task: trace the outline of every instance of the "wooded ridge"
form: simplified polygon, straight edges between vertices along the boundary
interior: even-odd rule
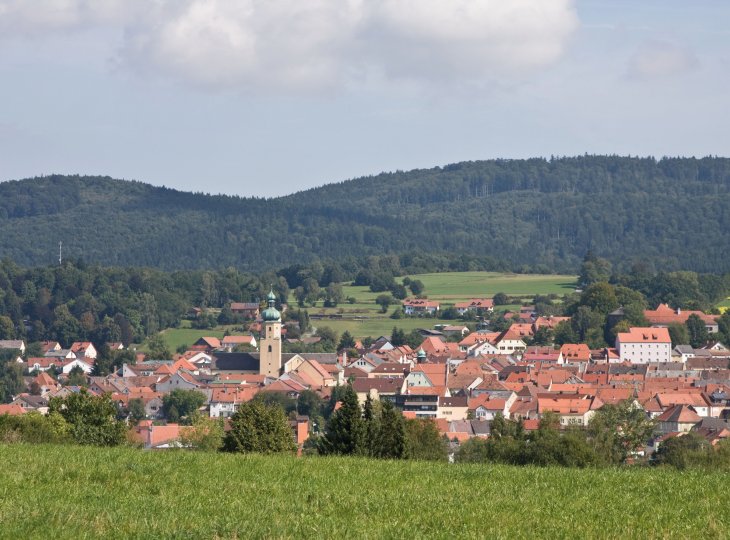
[[[412,171],[387,173],[332,184],[273,199],[254,198],[188,193],[133,181],[114,180],[108,177],[52,176],[0,183],[0,255],[23,265],[45,265],[58,259],[58,242],[63,240],[65,256],[105,265],[151,266],[166,269],[222,268],[231,266],[256,271],[321,260],[389,253],[422,252],[486,257],[512,270],[575,272],[588,249],[625,269],[640,261],[654,270],[686,269],[704,272],[730,271],[730,260],[725,256],[730,246],[730,158],[642,158],[611,156],[584,156],[571,158],[475,161]]]

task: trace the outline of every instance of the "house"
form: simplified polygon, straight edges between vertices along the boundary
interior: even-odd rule
[[[447,325],[442,328],[443,334],[447,336],[458,336],[462,338],[469,333],[469,328],[465,326],[461,325]]]
[[[499,334],[495,341],[495,347],[503,354],[509,354],[525,350],[527,346],[520,335],[512,332],[511,328]]]
[[[44,341],[40,343],[41,347],[40,347],[43,354],[46,355],[50,351],[57,351],[62,349],[60,343],[56,341]]]
[[[572,364],[584,364],[590,362],[591,358],[591,352],[587,344],[569,344],[567,343],[562,345],[561,350],[560,348],[561,363]]]
[[[673,433],[685,433],[690,431],[694,426],[703,420],[689,405],[682,404],[673,406],[658,417],[659,427],[660,432],[664,434]]]
[[[23,340],[0,340],[0,349],[4,349],[19,350],[24,355],[26,348],[25,344]]]
[[[550,316],[546,317],[542,316],[538,316],[533,323],[533,331],[536,332],[542,328],[547,328],[553,330],[556,328],[559,323],[564,322],[570,321],[572,319],[569,317],[555,316]]]
[[[479,315],[482,315],[493,312],[494,308],[493,298],[476,298],[463,302],[455,303],[454,307],[459,314],[461,316],[470,311],[472,311]]]
[[[655,327],[667,327],[671,324],[678,324],[683,325],[691,315],[696,315],[705,323],[708,333],[713,334],[719,331],[717,316],[708,315],[701,311],[682,310],[678,308],[674,309],[667,304],[661,304],[654,310],[645,310],[644,315],[648,322]]]
[[[539,396],[537,402],[538,408],[538,412],[541,417],[547,412],[551,412],[555,413],[560,417],[560,426],[569,426],[574,425],[583,426],[587,425],[597,409],[604,405],[599,398],[584,396],[577,394],[567,395],[551,395]]]
[[[92,342],[75,342],[71,345],[70,349],[77,357],[81,357],[93,359],[97,359],[97,352]]]
[[[210,352],[216,349],[221,348],[221,343],[219,338],[213,337],[201,337],[194,343],[192,348],[195,350],[202,350],[206,352]]]
[[[156,385],[157,392],[168,393],[174,389],[193,390],[199,390],[203,385],[190,374],[183,371],[178,371],[161,379]]]
[[[26,411],[21,405],[16,403],[10,404],[0,404],[0,416],[5,415],[16,416],[21,415],[26,413]]]
[[[504,418],[510,418],[510,410],[517,397],[516,393],[509,391],[509,398],[498,397],[494,397],[487,393],[481,394],[469,400],[469,410],[475,419],[482,420],[486,420],[490,421],[494,419],[497,414],[501,414]]]
[[[233,302],[230,306],[231,312],[237,315],[239,315],[247,319],[255,319],[259,316],[260,306],[258,303],[245,303]]]
[[[86,375],[92,373],[94,366],[94,362],[89,359],[84,360],[82,359],[77,358],[68,360],[61,363],[60,365],[62,373],[69,374],[73,369],[77,367],[81,369]]]
[[[236,336],[230,335],[228,336],[224,336],[221,342],[221,344],[224,348],[231,349],[241,345],[248,346],[252,348],[256,348],[257,344],[256,340],[253,335],[248,335]]]
[[[620,357],[621,362],[626,362],[642,364],[647,364],[651,362],[671,362],[671,341],[668,329],[661,327],[633,327],[627,332],[619,332],[616,339],[616,348]]]
[[[240,404],[251,400],[260,390],[260,386],[244,386],[228,387],[227,385],[222,388],[213,388],[209,402],[210,411],[209,416],[215,418],[221,417],[227,418],[233,415],[238,409]]]
[[[132,438],[143,444],[145,448],[149,449],[154,448],[158,449],[167,448],[177,448],[181,446],[179,439],[190,427],[184,426],[177,424],[154,425],[152,420],[142,420],[132,430]]]
[[[32,411],[36,411],[42,414],[48,414],[49,399],[45,396],[40,396],[23,393],[15,397],[12,404],[16,404],[23,408],[27,412]],[[57,387],[54,391],[58,391]]]
[[[27,367],[29,372],[37,372],[46,371],[57,366],[61,362],[58,362],[56,358],[48,357],[30,357],[27,362]]]
[[[435,388],[411,387],[404,393],[395,396],[395,404],[404,414],[409,413],[414,413],[416,418],[426,418],[435,419],[438,415],[439,396],[442,390]]]
[[[379,378],[371,379],[373,378],[357,377],[352,382],[352,386],[358,397],[360,405],[364,405],[368,395],[374,400],[389,399],[395,402],[395,396],[400,393],[403,383],[402,379]]]
[[[433,315],[440,310],[440,303],[435,301],[431,301],[424,299],[412,298],[414,299],[406,299],[402,302],[404,313],[407,315],[422,315],[424,314]]]
[[[451,396],[447,397],[439,397],[438,406],[437,418],[443,418],[449,420],[466,420],[468,413],[468,400],[467,396]]]

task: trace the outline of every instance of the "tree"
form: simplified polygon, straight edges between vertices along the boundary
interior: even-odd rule
[[[283,409],[276,405],[268,405],[259,400],[252,400],[241,405],[238,410],[231,418],[231,427],[224,440],[223,449],[229,452],[273,454],[274,453],[293,453],[296,449],[292,432]]]
[[[169,421],[174,421],[178,419],[185,421],[190,419],[207,400],[205,394],[196,390],[175,389],[163,396],[163,412]]]
[[[331,282],[325,289],[325,302],[326,306],[330,307],[334,307],[343,302],[345,297],[342,286],[340,283]]]
[[[333,413],[327,424],[324,436],[319,439],[319,453],[326,455],[336,454],[347,455],[364,454],[366,449],[364,439],[364,427],[362,415],[357,396],[353,388],[348,385],[342,396],[341,407]]]
[[[148,357],[157,360],[163,360],[170,359],[172,355],[162,335],[159,333],[148,338],[147,347],[149,352]]]
[[[585,289],[581,295],[580,304],[591,308],[594,313],[599,313],[604,316],[619,307],[614,288],[606,282],[598,282],[590,285]]]
[[[327,326],[322,326],[317,328],[316,335],[321,338],[320,344],[325,351],[335,351],[338,340],[338,336],[337,332],[333,329]]]
[[[143,420],[146,416],[144,404],[143,400],[140,398],[134,398],[129,400],[128,406],[129,418],[133,424],[137,424],[141,420]]]
[[[180,437],[180,441],[183,446],[189,448],[202,451],[217,451],[221,449],[223,445],[224,435],[223,418],[212,418],[199,414],[195,414],[192,419],[191,426],[181,430]]]
[[[51,398],[49,406],[49,413],[56,413],[61,415],[70,427],[69,432],[76,443],[84,445],[107,446],[115,446],[123,443],[126,437],[126,423],[116,420],[117,409],[109,394],[98,396],[90,395],[86,389],[81,389],[80,392],[70,394],[64,398]]]
[[[375,303],[379,305],[381,313],[387,313],[388,307],[396,302],[395,298],[390,294],[381,294],[376,297]]]
[[[8,340],[15,339],[16,334],[15,330],[15,326],[12,320],[8,317],[4,315],[0,315],[0,339],[4,340]]]
[[[580,269],[579,282],[581,286],[586,287],[594,283],[609,280],[611,273],[611,263],[605,259],[596,257],[589,251],[586,255],[583,263]]]
[[[382,402],[382,409],[374,454],[376,457],[388,459],[401,459],[406,457],[407,451],[405,421],[400,411],[396,409],[391,401],[387,400]]]
[[[278,406],[284,410],[285,414],[289,414],[293,411],[297,411],[297,400],[288,396],[285,392],[269,391],[264,391],[256,394],[255,398],[253,399],[269,406]]]
[[[417,296],[422,294],[425,289],[424,283],[419,280],[411,280],[409,284],[408,285],[413,295]]]
[[[697,433],[690,432],[684,435],[673,437],[663,442],[652,456],[652,464],[657,465],[668,465],[680,469],[685,469],[692,466],[703,465],[708,463],[712,449],[706,439]]]
[[[577,343],[578,337],[569,321],[562,321],[556,325],[554,336],[554,343],[558,345],[562,345],[566,343]]]
[[[653,434],[656,426],[656,422],[647,418],[643,408],[637,406],[633,400],[625,400],[616,405],[607,404],[599,409],[589,422],[587,432],[598,455],[608,464],[621,464],[644,447]]]
[[[532,344],[535,345],[542,345],[540,346],[549,345],[553,340],[553,333],[552,329],[546,326],[542,326],[537,329],[532,337]]]
[[[337,349],[339,351],[347,349],[351,349],[355,347],[355,341],[354,339],[348,330],[345,330],[341,336]]]
[[[364,438],[364,443],[367,455],[377,457],[380,449],[379,445],[380,423],[381,409],[378,405],[376,409],[375,402],[368,393],[363,408]]]
[[[8,403],[12,401],[13,397],[21,392],[24,389],[23,372],[21,365],[17,363],[10,358],[5,359],[0,359],[0,403]]]
[[[81,367],[77,365],[72,368],[66,381],[66,386],[80,386],[84,387],[88,385],[88,380],[86,374]]]
[[[709,338],[709,335],[704,321],[696,314],[691,314],[687,319],[685,323],[689,336],[689,344],[694,348],[698,348],[706,344]]]
[[[505,293],[499,292],[493,296],[493,302],[494,306],[498,306],[507,305],[510,303],[510,299]]]
[[[686,325],[677,323],[672,323],[668,325],[668,330],[673,348],[679,345],[688,345],[690,342],[690,337],[688,328]]]
[[[406,441],[406,454],[409,459],[435,461],[446,461],[448,458],[448,447],[446,442],[439,432],[435,422],[429,419],[409,419],[405,421]]]
[[[404,331],[395,327],[394,327],[391,334],[390,343],[394,346],[403,346],[406,342],[406,336]]]
[[[311,390],[307,389],[301,392],[297,400],[296,409],[298,414],[311,417],[316,416],[322,416],[323,401],[317,393]]]

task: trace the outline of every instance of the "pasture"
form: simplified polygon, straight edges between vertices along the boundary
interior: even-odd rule
[[[3,538],[131,538],[637,538],[725,538],[730,527],[730,508],[722,499],[729,478],[726,472],[638,468],[589,470],[401,461],[375,461],[362,458],[274,457],[189,452],[40,445],[0,445],[0,531]]]
[[[424,294],[430,299],[440,301],[443,307],[474,298],[490,297],[499,292],[528,301],[536,294],[564,294],[574,292],[576,277],[569,275],[546,275],[512,274],[489,272],[450,272],[415,275],[408,276],[423,282],[425,286]],[[435,318],[417,318],[389,319],[398,304],[390,306],[384,315],[374,300],[382,293],[371,292],[367,286],[355,286],[343,283],[344,296],[354,298],[354,303],[344,302],[335,307],[324,308],[321,301],[315,307],[307,307],[313,327],[327,326],[342,334],[346,329],[356,338],[371,336],[389,335],[395,325],[407,331],[419,328],[432,328],[437,324],[459,324],[459,322]],[[210,330],[195,330],[185,327],[165,330],[162,334],[169,348],[173,351],[183,344],[190,345],[202,336],[223,337],[225,326]],[[519,303],[500,308],[517,309]],[[292,294],[290,305],[295,307],[296,303]],[[403,278],[395,278],[399,283]]]

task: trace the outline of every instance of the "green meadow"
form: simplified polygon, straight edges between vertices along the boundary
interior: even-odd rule
[[[730,476],[723,472],[638,468],[589,470],[366,460],[362,458],[305,458],[164,451],[155,452],[126,448],[15,445],[0,445],[0,538],[515,538],[726,538],[730,529],[730,508],[722,498]]]
[[[415,275],[408,276],[422,281],[425,286],[424,295],[445,305],[476,298],[490,297],[499,292],[527,300],[538,294],[556,294],[561,295],[572,292],[575,288],[576,276],[566,275],[545,275],[511,274],[491,272],[452,272]],[[395,320],[389,318],[396,306],[390,306],[386,314],[382,314],[375,300],[381,293],[371,292],[367,286],[354,286],[343,283],[343,291],[346,297],[355,298],[355,303],[344,302],[333,308],[324,308],[320,306],[307,307],[314,327],[327,326],[341,333],[347,330],[355,337],[389,335],[395,325],[407,331],[419,328],[431,328],[436,324],[453,324],[457,322],[431,318],[418,319],[406,318]],[[162,334],[172,351],[182,344],[190,345],[202,336],[222,337],[226,328],[220,327],[213,330],[195,330],[188,328],[167,329]],[[292,306],[296,305],[293,296],[289,301]],[[516,308],[516,304],[504,308]],[[315,317],[324,316],[323,320]]]

